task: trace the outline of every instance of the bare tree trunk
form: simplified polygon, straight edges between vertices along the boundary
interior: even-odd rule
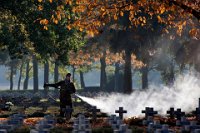
[[[24,82],[23,90],[27,90],[28,89],[29,75],[30,67],[30,63],[29,59],[26,63],[26,74]]]
[[[10,71],[10,90],[13,90],[13,80],[14,70],[14,66],[11,62]]]
[[[19,76],[18,85],[18,90],[20,90],[21,81],[23,68],[24,63],[24,59],[22,59],[22,63],[21,63]]]
[[[73,79],[72,79],[74,83],[75,79],[75,73],[76,69],[73,65],[73,70],[72,75]]]
[[[55,83],[58,82],[59,76],[59,66],[57,61],[55,61],[54,74],[54,81]]]
[[[38,87],[38,62],[35,56],[33,56],[33,88],[34,92],[38,92],[39,88]]]
[[[118,61],[116,64],[115,62],[115,82],[114,89],[115,91],[119,91],[119,71],[120,69]]]
[[[49,64],[47,60],[44,65],[44,83],[49,83]],[[44,88],[45,94],[49,93],[48,92],[49,88],[47,87]]]
[[[101,90],[105,90],[106,89],[107,81],[106,68],[105,55],[100,59],[101,66],[101,70],[100,81],[100,88]]]
[[[85,89],[85,85],[83,72],[81,70],[80,72],[80,78],[81,88],[84,89]]]
[[[147,89],[148,87],[148,66],[146,66],[142,68],[142,89]]]
[[[132,91],[132,80],[131,65],[131,52],[130,51],[126,49],[125,52],[125,61],[124,76],[124,88],[123,86],[124,90],[124,93],[131,93]]]

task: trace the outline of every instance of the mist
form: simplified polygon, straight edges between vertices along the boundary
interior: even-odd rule
[[[110,114],[114,114],[116,109],[120,107],[124,107],[125,110],[127,110],[127,114],[125,114],[125,117],[138,117],[143,116],[145,115],[140,112],[146,108],[144,107],[152,107],[161,115],[166,115],[166,111],[171,107],[174,107],[175,109],[180,108],[187,113],[188,113],[195,109],[198,105],[198,100],[200,96],[200,85],[199,78],[193,74],[189,74],[179,75],[175,80],[174,85],[170,87],[164,86],[163,85],[159,86],[150,85],[148,90],[144,91],[134,90],[134,91],[131,95],[115,93],[107,94],[109,93],[100,94],[96,97],[92,98],[76,95],[79,97],[84,101],[90,104],[90,105],[97,106],[97,108],[101,109],[101,111]]]

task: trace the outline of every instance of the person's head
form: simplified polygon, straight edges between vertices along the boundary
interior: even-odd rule
[[[71,76],[70,72],[69,74],[68,72],[66,75],[66,80],[70,80]]]

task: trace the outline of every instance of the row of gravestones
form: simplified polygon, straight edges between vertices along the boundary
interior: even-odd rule
[[[0,124],[0,133],[6,133],[12,131],[13,131],[23,125],[23,121],[25,117],[25,115],[21,114],[13,114],[9,116],[8,120],[4,121],[1,123]]]
[[[176,111],[174,108],[169,108],[171,109],[166,112],[169,116],[169,117],[173,119],[174,118],[176,117],[179,121],[181,118],[181,117],[185,116],[185,112],[182,112],[180,108],[179,107]],[[147,118],[149,116],[155,116],[153,115],[157,114],[159,113],[156,111],[154,111],[154,109],[150,107],[146,107],[145,110],[142,110],[142,113],[145,113],[145,118]],[[90,108],[89,111],[92,112],[92,115],[95,120],[96,118],[96,113],[101,111],[94,106],[89,105],[86,103],[85,102],[86,108]],[[199,105],[193,113],[199,121],[200,119],[200,97],[199,100]],[[119,107],[119,110],[116,110],[115,113],[118,113],[120,118],[123,119],[123,114],[128,112],[125,110],[123,110],[123,107]],[[75,97],[75,103],[77,100],[78,99],[80,98],[76,97]]]
[[[79,114],[77,118],[75,119],[74,120],[73,130],[72,133],[91,133],[92,131],[90,123],[90,120],[83,115],[84,114]],[[123,120],[119,117],[118,117],[115,115],[110,115],[112,116],[108,117],[108,122],[111,126],[114,132],[115,133],[129,133],[133,132],[129,129],[128,130],[128,126],[125,124],[123,124]]]
[[[147,126],[147,132],[152,133],[152,132],[159,133],[176,133],[172,130],[168,128],[170,127],[166,124],[161,125],[160,122],[161,121],[155,120],[154,121],[152,116],[148,116],[146,120],[143,121],[143,125]],[[185,116],[183,117],[181,117],[181,119],[176,121],[176,126],[180,128],[180,132],[185,132],[196,133],[200,133],[200,126],[199,124],[198,126],[196,121],[191,121],[187,120]]]
[[[174,110],[174,108],[170,108],[170,110],[166,113],[169,114],[170,118],[175,118],[175,116],[177,120],[176,123],[177,126],[181,127],[181,132],[185,132],[183,131],[189,132],[200,133],[200,125],[197,125],[197,121],[188,121],[185,116],[185,112],[182,112],[181,109]],[[148,127],[147,130],[148,132],[152,132],[152,130],[157,133],[163,132],[165,133],[169,133],[174,131],[170,130],[168,125],[164,124],[165,125],[161,125],[159,121],[153,121],[153,116],[159,113],[156,111],[153,110],[155,109],[148,107],[146,107],[145,110],[142,111],[142,113],[145,113],[145,118],[146,120],[142,121],[144,122],[142,123]],[[119,110],[116,110],[115,113],[119,113],[119,117],[117,117],[121,120],[115,121],[113,124],[110,120],[109,122],[113,128],[115,131],[116,129],[116,124],[118,128],[123,124],[118,121],[123,120],[123,114],[128,112],[122,108],[124,107],[119,107]],[[90,109],[90,112],[92,112],[93,120],[96,120],[96,113],[101,111],[94,106]],[[199,120],[200,120],[200,98],[199,101],[199,107],[192,113],[196,115],[196,119]],[[111,116],[112,119],[117,119],[113,117],[115,116]]]
[[[30,133],[49,133],[52,128],[54,128],[54,126],[56,123],[56,121],[53,116],[49,115],[44,116],[44,119],[41,120],[36,124],[35,125],[33,128],[33,129],[30,130]]]

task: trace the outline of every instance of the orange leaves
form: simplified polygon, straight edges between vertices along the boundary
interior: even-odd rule
[[[134,68],[141,68],[145,66],[145,64],[141,61],[137,60],[136,55],[135,54],[131,54],[131,63]]]
[[[50,22],[46,19],[42,19],[41,21],[40,19],[40,24],[42,25],[46,25]]]
[[[40,19],[40,24],[43,25],[44,25],[43,28],[44,30],[48,30],[48,27],[47,26],[49,22],[47,19],[42,19],[41,21]]]
[[[177,28],[177,33],[180,37],[181,36],[183,29],[183,27],[187,26],[186,25],[186,21],[181,22],[183,21],[179,22],[176,26],[178,29]]]
[[[137,0],[137,3],[130,0],[126,1],[127,0],[74,0],[76,1],[70,0],[65,0],[63,5],[59,5],[57,9],[54,13],[56,19],[52,19],[55,24],[59,22],[64,15],[69,21],[66,26],[69,30],[75,28],[81,31],[85,31],[91,36],[98,34],[99,29],[102,29],[102,27],[110,22],[110,21],[115,20],[114,22],[118,24],[119,17],[123,17],[126,11],[129,16],[128,17],[131,23],[125,27],[132,27],[143,26],[151,28],[152,24],[152,19],[157,18],[158,23],[166,24],[170,28],[178,27],[177,33],[180,35],[185,24],[180,25],[177,20],[186,19],[189,15],[184,14],[182,10],[178,6],[174,5],[169,5],[169,3],[164,1],[154,0]],[[72,5],[72,12],[79,15],[78,17],[74,17],[65,12],[64,9],[65,4]],[[197,3],[187,1],[189,0],[180,1],[177,2],[182,2],[186,5],[196,8],[199,7]],[[197,35],[194,31],[190,31],[190,35]],[[42,11],[43,9],[41,6],[37,8]],[[43,2],[43,0],[38,0],[39,2]],[[49,0],[50,3],[54,0]]]
[[[163,21],[161,17],[160,16],[159,14],[157,17],[159,23],[162,23]]]
[[[198,39],[200,39],[200,30],[195,28],[194,28],[189,31],[189,35],[193,38]]]
[[[43,27],[44,30],[48,30],[48,27],[46,26]]]
[[[118,18],[117,14],[116,14],[113,16],[114,20],[117,20]]]
[[[71,27],[68,25],[65,27],[69,30],[71,30]]]
[[[157,9],[157,14],[161,14],[162,15],[166,10],[166,8],[164,4],[161,4]]]
[[[123,11],[120,11],[120,16],[124,16],[124,15]]]
[[[105,7],[101,7],[101,11],[105,12],[103,11],[105,11]]]
[[[72,0],[65,0],[65,3],[71,5],[72,5]]]
[[[43,10],[43,6],[39,5],[38,8],[39,11],[42,11]]]

